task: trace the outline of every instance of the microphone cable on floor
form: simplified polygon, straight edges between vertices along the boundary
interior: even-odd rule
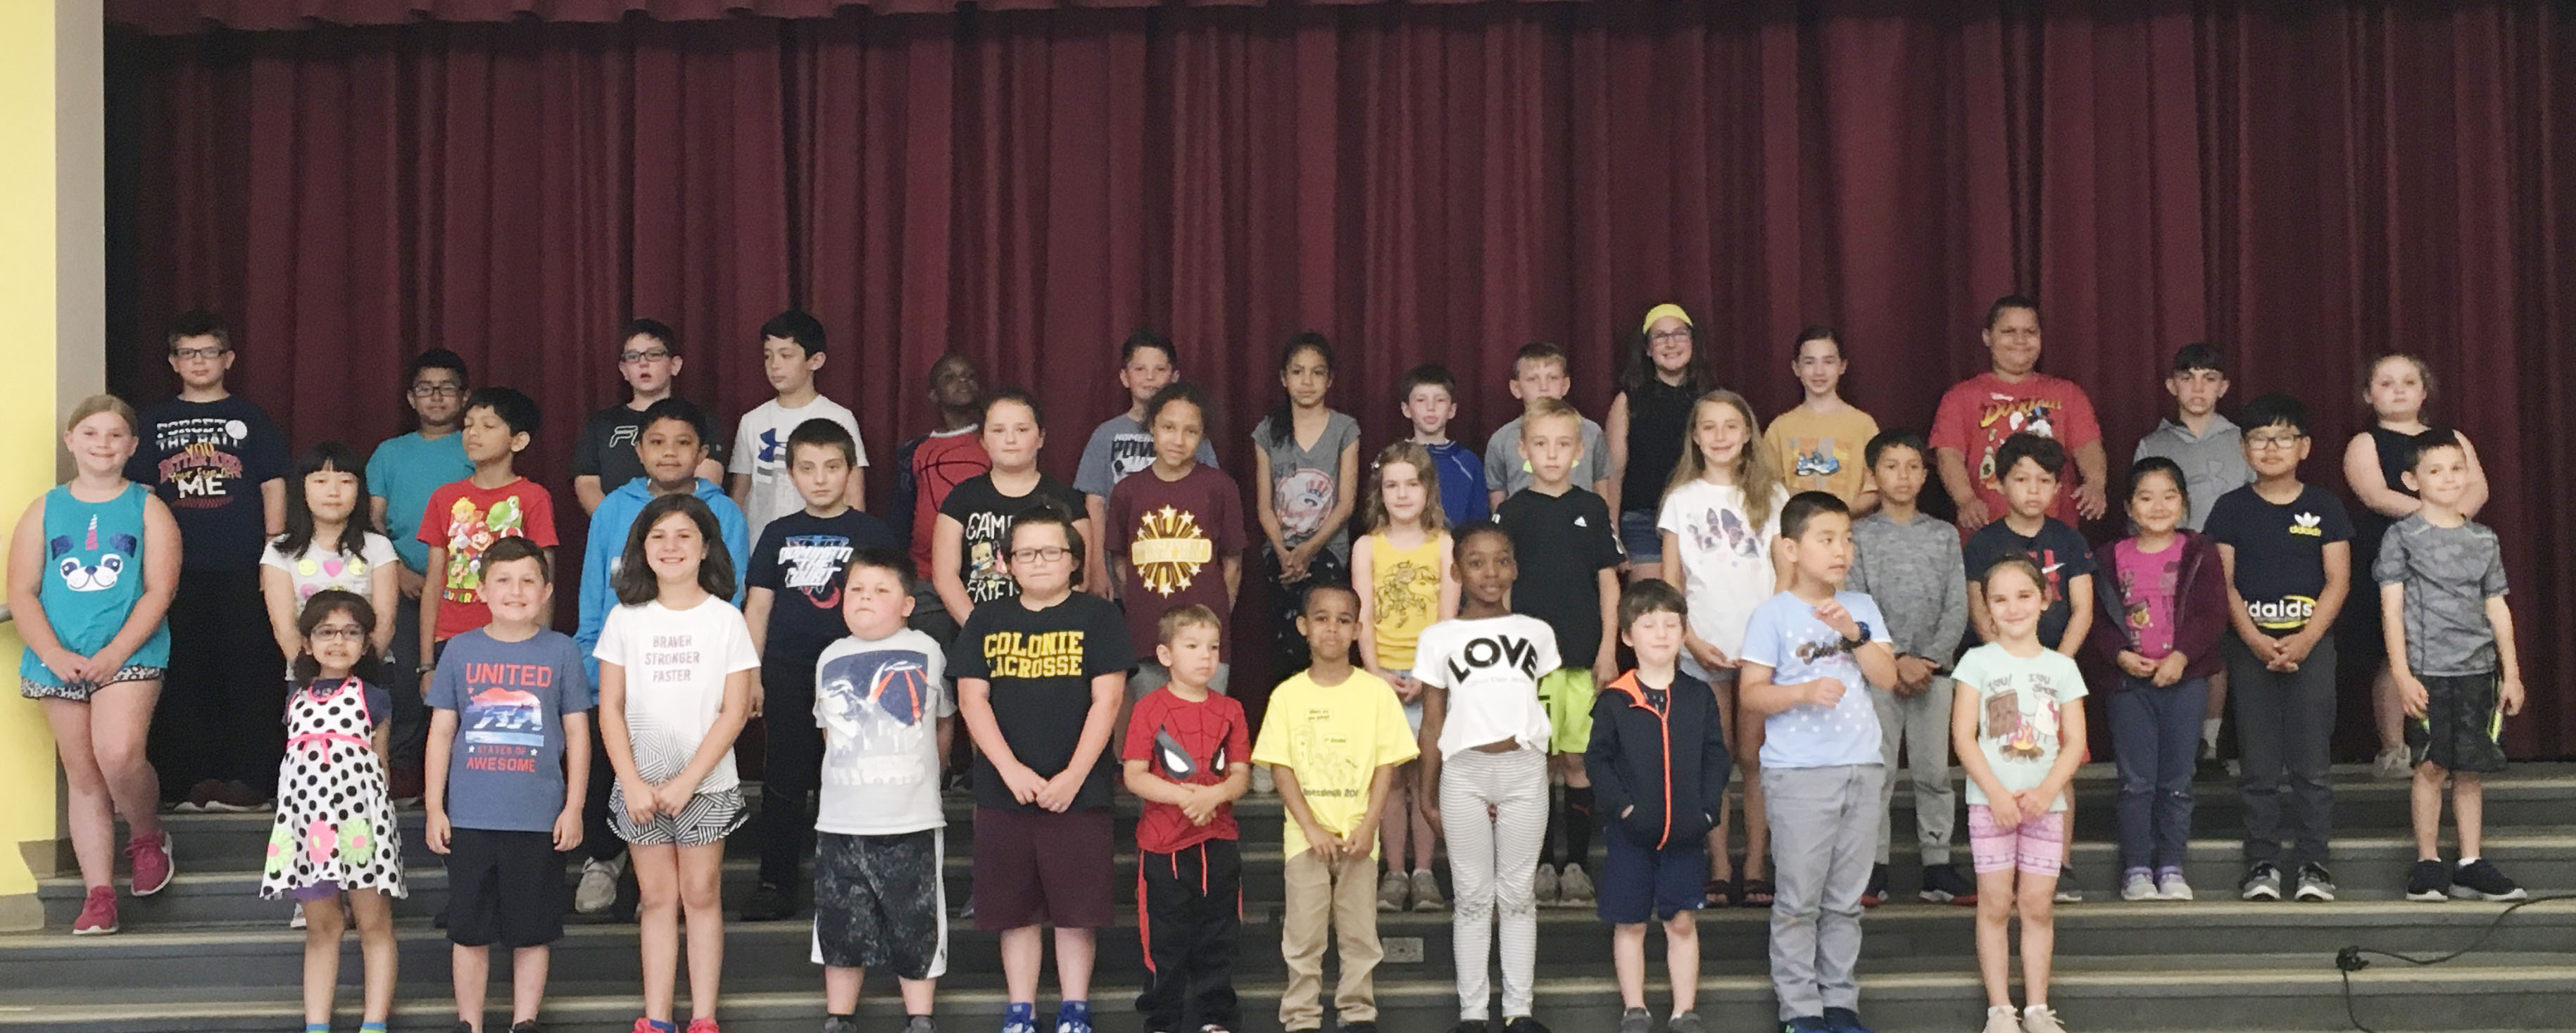
[[[2343,998],[2350,1026],[2361,1033],[2377,1033],[2358,1019],[2350,978],[2353,973],[2366,969],[2370,964],[2365,955],[2374,955],[2418,967],[2426,967],[2446,963],[2474,952],[2484,945],[2511,915],[2525,907],[2543,903],[2576,900],[2576,892],[2528,897],[2512,904],[2497,914],[2467,945],[2449,953],[2428,957],[2419,957],[2409,954],[2357,945],[2345,946],[2337,952],[2334,963],[2341,976]]]

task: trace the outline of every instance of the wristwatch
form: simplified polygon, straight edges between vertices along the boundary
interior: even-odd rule
[[[415,666],[415,674],[429,674],[435,670],[435,664],[429,663],[424,663]]]

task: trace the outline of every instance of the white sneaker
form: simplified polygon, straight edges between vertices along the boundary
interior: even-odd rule
[[[2195,894],[2184,875],[2179,870],[2165,873],[2157,885],[2158,899],[2173,901],[2190,901],[2195,899]]]
[[[1982,1033],[2024,1033],[2016,1009],[2007,1005],[1990,1007],[1987,1011],[1987,1019]]]
[[[594,914],[608,909],[616,899],[618,883],[624,873],[628,859],[627,855],[622,854],[609,861],[591,859],[584,862],[580,881],[574,899],[575,911],[584,914]]]
[[[2374,777],[2384,780],[2410,779],[2412,774],[2408,750],[2402,747],[2385,750],[2378,754],[2374,760],[2372,769]]]
[[[1547,865],[1541,863],[1536,869],[1533,881],[1533,900],[1540,908],[1555,905],[1559,898],[1559,883],[1557,870]]]
[[[1563,869],[1558,881],[1559,903],[1567,907],[1592,907],[1596,903],[1594,886],[1580,865],[1568,864]]]
[[[2066,1033],[2055,1012],[2046,1005],[2032,1005],[2024,1009],[2021,1029],[2021,1033]]]
[[[2120,897],[2125,901],[2142,901],[2159,899],[2159,890],[2148,872],[2141,870],[2129,872],[2123,883]]]

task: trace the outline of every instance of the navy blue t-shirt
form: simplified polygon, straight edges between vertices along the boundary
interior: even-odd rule
[[[2067,585],[2074,577],[2094,574],[2097,566],[2086,541],[2068,525],[2053,518],[2044,518],[2038,535],[2025,537],[2012,530],[2002,518],[1981,527],[1971,535],[1961,550],[1968,580],[1974,586],[1982,583],[1988,566],[2007,553],[2017,552],[2029,556],[2042,570],[2047,605],[2037,628],[2040,643],[2053,650],[2062,642],[2072,614]]]
[[[454,827],[494,831],[546,832],[566,806],[562,716],[587,710],[593,704],[577,646],[569,636],[547,629],[522,642],[503,642],[476,628],[448,639],[426,700],[431,708],[457,712],[457,730],[451,753],[444,805]]]
[[[765,638],[764,666],[812,668],[825,647],[849,634],[840,609],[846,568],[856,549],[874,547],[903,551],[904,545],[884,522],[863,512],[852,510],[824,519],[800,510],[770,521],[753,549],[747,575],[747,586],[773,592]]]
[[[289,458],[285,437],[260,407],[236,395],[210,402],[192,402],[174,398],[146,407],[140,414],[139,446],[126,465],[126,477],[155,490],[173,514],[181,534],[182,566],[191,571],[256,571],[267,537],[261,484],[289,475]]]

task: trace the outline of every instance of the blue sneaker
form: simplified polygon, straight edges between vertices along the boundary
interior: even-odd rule
[[[1861,1024],[1855,1011],[1850,1009],[1828,1007],[1825,1011],[1822,1028],[1831,1033],[1873,1033],[1869,1029]]]
[[[1037,1033],[1034,1021],[1034,1002],[1014,1002],[1007,1005],[1001,1028],[1001,1033]]]
[[[1054,1033],[1093,1033],[1087,1001],[1064,1001],[1060,1007]]]

